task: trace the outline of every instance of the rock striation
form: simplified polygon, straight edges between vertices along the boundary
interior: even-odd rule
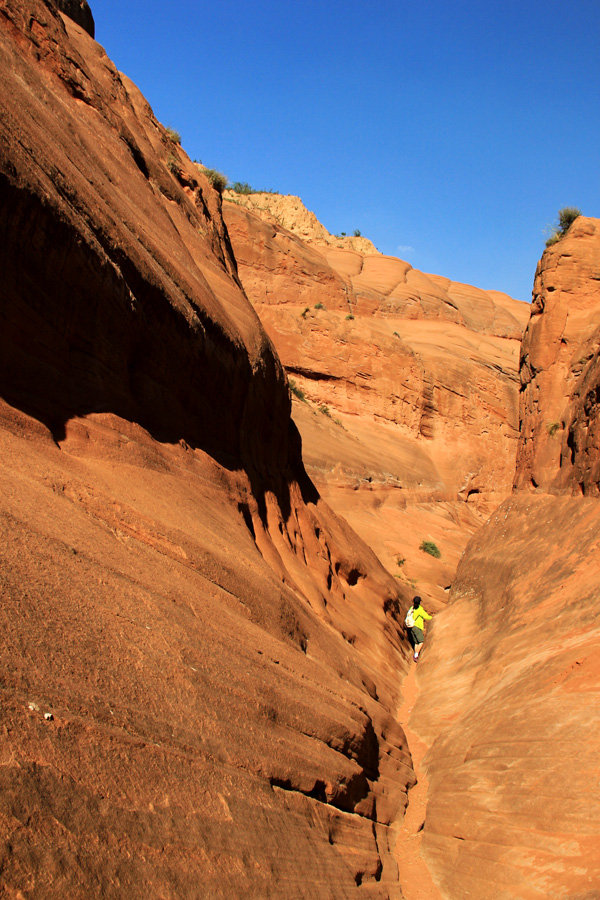
[[[521,412],[522,427],[515,479],[516,489],[471,540],[460,563],[447,610],[435,623],[420,672],[421,695],[410,723],[431,746],[426,761],[430,788],[422,845],[428,866],[445,896],[491,898],[595,897],[600,883],[600,802],[597,790],[600,710],[600,634],[597,621],[600,508],[597,497],[597,474],[600,457],[596,400],[600,386],[598,363],[600,221],[581,216],[563,239],[545,252],[537,269],[531,319],[523,342]]]
[[[305,462],[321,493],[374,548],[386,566],[410,589],[416,589],[443,604],[459,558],[469,537],[511,490],[518,435],[518,362],[521,337],[530,307],[499,292],[487,291],[417,271],[401,259],[330,245],[314,223],[301,229],[286,211],[294,199],[267,195],[270,207],[242,207],[234,194],[223,206],[242,284],[265,326],[294,385],[294,417],[302,435]],[[438,561],[418,549],[425,540],[433,541],[443,553]],[[272,213],[281,208],[285,228]]]
[[[400,896],[390,828],[403,810],[414,775],[405,737],[394,715],[406,650],[398,628],[407,597],[364,543],[325,504],[304,471],[284,370],[240,283],[218,194],[156,119],[146,101],[85,31],[45,0],[3,0],[0,6],[0,273],[0,470],[1,824],[0,892],[9,896],[348,896],[359,889],[370,896]]]

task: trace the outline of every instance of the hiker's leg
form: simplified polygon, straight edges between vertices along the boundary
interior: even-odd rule
[[[413,626],[412,630],[414,653],[414,659],[417,659],[422,646],[424,641],[424,633],[419,627]]]

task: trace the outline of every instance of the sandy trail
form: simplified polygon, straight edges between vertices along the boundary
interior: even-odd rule
[[[405,900],[441,900],[442,895],[434,883],[425,862],[421,856],[422,827],[425,821],[427,800],[428,782],[422,761],[429,748],[410,727],[410,717],[419,693],[417,670],[418,666],[413,664],[402,685],[403,701],[398,711],[398,718],[405,732],[412,757],[418,783],[409,791],[407,812],[398,831],[398,836],[395,850],[399,873],[399,880]]]

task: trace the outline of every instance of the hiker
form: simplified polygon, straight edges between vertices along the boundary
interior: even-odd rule
[[[419,654],[424,641],[424,620],[432,620],[432,616],[421,606],[421,599],[418,595],[413,598],[413,605],[409,609],[405,619],[405,623],[414,651],[413,658],[415,662],[418,660]]]

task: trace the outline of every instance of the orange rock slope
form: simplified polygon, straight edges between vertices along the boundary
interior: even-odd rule
[[[242,283],[272,339],[292,382],[295,393],[293,415],[302,435],[304,456],[310,475],[336,511],[342,513],[405,587],[422,592],[437,605],[444,602],[459,558],[468,538],[511,490],[518,432],[518,356],[521,336],[530,307],[499,292],[488,292],[416,271],[403,260],[334,245],[322,225],[301,214],[299,199],[259,194],[250,210],[239,204],[248,200],[229,193],[224,212]],[[442,554],[437,560],[418,549],[424,541],[434,542]]]
[[[508,898],[596,898],[600,884],[600,794],[598,790],[600,717],[600,632],[598,627],[600,507],[597,497],[600,453],[598,426],[600,295],[600,220],[580,217],[565,237],[545,252],[537,270],[534,304],[522,351],[521,438],[517,460],[516,491],[472,539],[459,566],[448,609],[436,620],[419,671],[421,695],[410,724],[432,747],[425,761],[430,785],[423,844],[424,857],[443,893],[448,897]]]
[[[0,0],[0,217],[4,225],[0,253],[0,365],[1,693],[0,892],[8,897],[350,896],[356,889],[369,896],[400,896],[390,836],[414,777],[404,735],[395,717],[406,650],[399,633],[403,594],[366,545],[325,505],[304,472],[283,369],[238,280],[221,214],[221,199],[154,117],[144,98],[84,30],[45,0]]]

